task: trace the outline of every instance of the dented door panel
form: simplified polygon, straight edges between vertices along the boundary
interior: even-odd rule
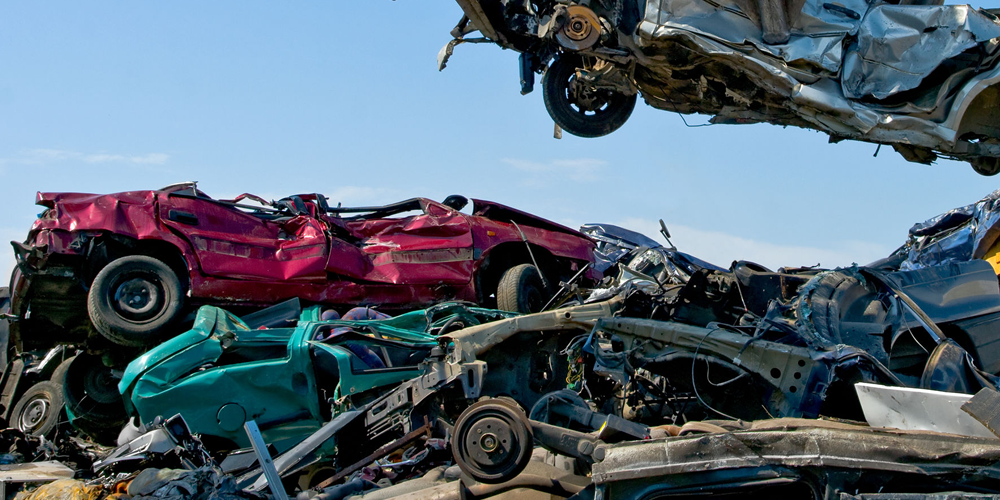
[[[164,224],[187,237],[195,251],[203,273],[207,275],[238,279],[307,280],[325,278],[328,243],[322,223],[310,217],[300,216],[287,220],[266,220],[211,200],[177,195],[161,195],[159,215]]]
[[[465,215],[429,200],[421,200],[422,214],[400,218],[371,219],[348,222],[348,227],[362,239],[361,250],[371,259],[372,267],[364,277],[367,281],[400,284],[405,283],[416,285],[436,285],[441,284],[456,285],[468,283],[471,279],[473,268],[473,241],[470,223]]]

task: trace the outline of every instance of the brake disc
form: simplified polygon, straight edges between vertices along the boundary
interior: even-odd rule
[[[529,461],[533,447],[533,439],[529,421],[515,402],[501,399],[492,399],[474,403],[461,414],[455,424],[451,441],[452,452],[456,463],[467,474],[479,482],[497,484],[511,479],[523,471]]]
[[[571,50],[585,50],[597,43],[601,33],[601,25],[597,15],[588,7],[573,5],[567,8],[568,19],[561,30],[556,34],[556,38],[560,45]]]

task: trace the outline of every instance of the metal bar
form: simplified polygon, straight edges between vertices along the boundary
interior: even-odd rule
[[[572,285],[586,270],[590,268],[591,263],[587,263],[563,286],[553,295],[541,310],[542,311],[546,311],[553,303],[559,296],[567,291],[572,289]]]
[[[547,290],[549,286],[548,282],[542,269],[538,265],[529,243],[525,235],[517,223],[512,220],[511,222],[515,227],[518,231],[522,239],[526,246],[531,260],[533,265],[538,271],[544,286]]]
[[[277,500],[290,500],[286,492],[268,451],[255,421],[251,420],[244,423],[244,428],[249,438],[262,470],[272,494]]]
[[[275,460],[275,470],[281,475],[288,474],[304,457],[313,452],[321,445],[342,429],[356,418],[364,415],[364,411],[352,410],[340,414],[317,431],[286,452],[278,456]],[[249,489],[253,491],[262,491],[265,485],[266,477],[260,476]]]

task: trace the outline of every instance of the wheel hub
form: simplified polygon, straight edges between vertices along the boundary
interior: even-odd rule
[[[983,157],[979,157],[970,162],[974,170],[981,175],[988,176],[993,176],[1000,172],[1000,158]]]
[[[497,484],[511,479],[523,470],[530,458],[533,441],[530,426],[527,419],[516,403],[497,400],[476,402],[464,411],[456,422],[451,440],[452,451],[455,462],[466,473],[478,481],[491,484]]]
[[[607,99],[602,91],[593,88],[582,83],[578,77],[573,77],[569,87],[570,96],[571,102],[577,106],[583,112],[600,110],[607,103]]]
[[[44,421],[48,413],[49,407],[49,402],[45,399],[39,398],[31,401],[25,408],[19,419],[19,430],[26,433],[30,433],[37,429]]]
[[[480,441],[480,445],[487,453],[492,452],[496,450],[499,441],[495,435],[491,434],[484,434]]]
[[[468,434],[466,443],[472,460],[482,466],[491,467],[504,462],[507,458],[511,451],[512,433],[508,424],[499,418],[489,417],[481,419],[474,424]]]
[[[120,400],[120,396],[116,389],[118,381],[108,367],[94,365],[96,366],[88,366],[87,370],[84,374],[84,392],[101,404],[107,404],[114,403]]]
[[[556,36],[558,43],[569,50],[585,50],[595,45],[600,37],[601,31],[600,22],[596,14],[590,8],[579,5],[572,5],[567,8],[568,20]]]
[[[140,278],[134,278],[123,282],[117,288],[115,292],[115,300],[121,311],[131,315],[141,315],[151,312],[157,305],[159,301],[159,294],[158,287],[153,283],[146,279]]]

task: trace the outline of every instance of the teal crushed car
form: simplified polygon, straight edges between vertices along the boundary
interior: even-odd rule
[[[419,376],[418,366],[438,344],[438,335],[466,327],[518,315],[514,313],[472,307],[457,303],[446,303],[382,320],[322,320],[319,307],[305,308],[294,327],[250,329],[245,322],[221,308],[209,306],[200,307],[192,329],[167,341],[129,363],[118,386],[129,414],[147,424],[157,416],[182,415],[192,430],[218,450],[250,446],[243,428],[244,421],[255,420],[266,440],[282,451],[321,427],[338,412],[363,405],[406,380]]]

